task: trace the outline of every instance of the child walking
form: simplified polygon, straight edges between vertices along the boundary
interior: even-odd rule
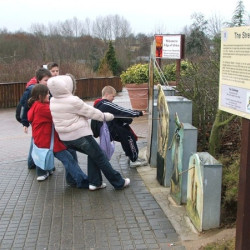
[[[60,138],[67,147],[88,155],[88,163],[89,189],[94,190],[105,188],[107,184],[103,183],[101,170],[105,176],[115,189],[121,189],[127,187],[130,182],[130,178],[123,178],[119,172],[113,169],[108,159],[94,138],[89,124],[88,119],[93,119],[101,121],[105,120],[110,121],[115,117],[109,113],[103,113],[99,110],[87,104],[78,97],[73,95],[74,90],[76,86],[75,80],[69,75],[60,75],[49,79],[48,83],[48,87],[53,97],[50,99],[50,108],[55,126]]]
[[[40,84],[38,84],[33,87],[31,94],[31,97],[28,102],[30,108],[28,112],[28,119],[31,123],[32,129],[32,134],[34,141],[35,145],[40,148],[49,148],[50,146],[52,123],[52,117],[50,112],[49,103],[49,90],[47,86]],[[88,178],[86,174],[82,171],[77,162],[75,157],[74,150],[72,153],[66,149],[65,145],[61,142],[56,131],[54,131],[54,147],[53,149],[55,157],[62,162],[65,168],[66,182],[70,185],[75,186],[79,188],[88,188],[89,184]],[[37,174],[37,181],[43,181],[47,179],[50,173],[36,166]]]

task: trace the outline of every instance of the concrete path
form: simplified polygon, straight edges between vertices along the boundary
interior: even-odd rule
[[[87,190],[68,187],[65,182],[64,169],[61,163],[56,160],[56,172],[44,182],[37,182],[35,170],[28,170],[26,160],[32,131],[24,135],[22,125],[15,120],[15,109],[0,109],[1,125],[0,140],[0,249],[63,249],[67,250],[74,249],[87,249],[96,250],[115,249],[186,249],[181,243],[181,238],[163,209],[156,200],[149,188],[153,181],[145,179],[147,168],[134,169],[130,168],[120,145],[116,142],[116,149],[111,161],[114,168],[121,172],[123,176],[131,178],[131,185],[123,191],[115,191],[107,181],[107,189],[92,192]],[[133,128],[139,137],[138,145],[141,150],[147,145],[147,122],[146,117],[134,118]],[[115,102],[126,107],[131,107],[125,90],[117,96]],[[86,155],[78,154],[81,168],[86,172]],[[92,101],[87,102],[92,105]]]

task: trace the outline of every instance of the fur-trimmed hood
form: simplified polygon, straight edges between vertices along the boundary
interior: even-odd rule
[[[74,94],[76,87],[76,83],[74,79],[71,76],[67,75],[58,75],[60,76],[55,76],[50,78],[47,83],[47,85],[53,97],[57,98],[66,97]]]
[[[109,113],[103,113],[99,110],[87,104],[77,96],[74,96],[73,93],[75,89],[75,85],[74,80],[71,76],[67,75],[61,75],[59,76],[51,77],[47,83],[49,89],[53,97],[50,100],[50,108],[56,130],[58,132],[60,139],[65,141],[74,140],[84,136],[93,135],[93,134],[89,125],[88,119],[92,119],[100,121],[106,120],[107,121],[114,119],[113,115]]]

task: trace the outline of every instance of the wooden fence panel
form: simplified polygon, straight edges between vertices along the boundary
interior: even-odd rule
[[[118,92],[122,91],[122,84],[120,78],[121,77],[109,77],[107,78],[84,78],[76,80],[77,81],[77,85],[76,94],[78,96],[82,99],[90,99],[94,98],[101,97],[101,91],[104,86],[108,85],[113,86],[116,90]],[[16,107],[25,89],[26,83],[18,82],[14,82],[10,83],[0,83],[0,108],[7,108]]]

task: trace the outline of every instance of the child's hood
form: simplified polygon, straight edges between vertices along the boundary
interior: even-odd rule
[[[60,76],[55,76],[50,78],[47,83],[47,85],[53,97],[57,98],[64,97],[72,95],[72,93],[75,88],[74,84],[75,84],[70,76],[66,75],[58,75]]]
[[[99,102],[103,100],[102,98],[98,98],[100,99],[96,99],[94,102],[93,106],[96,107],[96,106]]]
[[[26,88],[29,87],[29,86],[37,83],[37,81],[36,77],[32,77],[34,78],[31,78],[29,82],[26,84]]]

